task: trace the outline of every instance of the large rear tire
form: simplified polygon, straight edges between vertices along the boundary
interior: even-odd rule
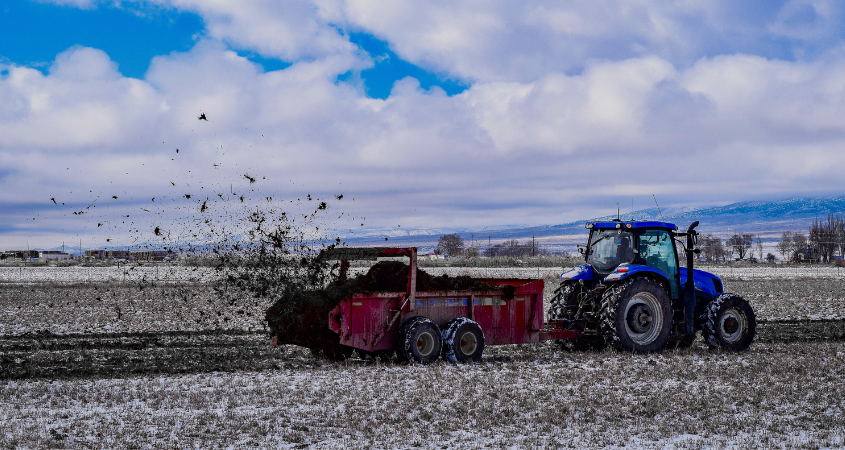
[[[578,308],[581,296],[590,294],[584,292],[584,287],[574,282],[563,282],[559,288],[555,290],[555,295],[551,301],[548,315],[550,320],[571,320],[580,319],[580,317],[570,317],[569,310]],[[579,351],[600,350],[605,347],[605,339],[600,333],[597,335],[579,335],[578,338],[557,340],[556,342],[561,349],[567,351]],[[583,322],[579,322],[571,328],[583,332],[585,327]]]
[[[646,278],[625,281],[607,290],[602,298],[601,327],[605,340],[620,350],[640,353],[657,352],[666,347],[670,336],[673,316],[672,305],[666,292],[659,282]]]
[[[402,362],[418,362],[423,364],[427,364],[436,361],[440,356],[442,344],[442,338],[440,329],[430,320],[424,317],[418,316],[407,320],[401,327],[396,348],[397,355],[397,359]]]
[[[485,345],[485,338],[482,329],[476,322],[466,318],[456,318],[449,322],[442,331],[442,358],[455,363],[473,361],[481,361]]]
[[[705,310],[703,327],[703,336],[708,345],[713,348],[722,348],[733,351],[745,351],[751,344],[756,334],[756,317],[749,303],[738,295],[727,293],[720,295],[709,303]]]

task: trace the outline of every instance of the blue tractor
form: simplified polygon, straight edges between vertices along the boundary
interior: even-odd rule
[[[696,249],[698,221],[693,222],[685,232],[679,232],[675,224],[653,221],[614,221],[589,223],[585,226],[590,230],[588,246],[579,248],[587,262],[564,273],[550,305],[549,319],[563,322],[564,327],[581,331],[577,339],[560,341],[560,345],[573,349],[598,349],[611,345],[623,351],[643,353],[690,346],[694,340],[697,330],[701,330],[707,345],[741,352],[750,346],[756,333],[755,314],[747,301],[735,294],[724,293],[721,279],[714,274],[693,269],[694,257],[700,251]],[[686,254],[686,267],[679,267],[678,248]]]

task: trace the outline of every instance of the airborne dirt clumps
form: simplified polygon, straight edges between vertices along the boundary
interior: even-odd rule
[[[266,320],[272,334],[276,336],[279,344],[294,344],[312,348],[330,348],[339,345],[338,336],[328,328],[328,315],[343,299],[357,293],[392,292],[403,292],[407,290],[409,266],[399,261],[383,261],[375,264],[364,274],[345,280],[339,278],[331,282],[323,289],[296,291],[288,291],[288,295],[277,299],[266,313]],[[451,277],[447,275],[433,276],[417,268],[417,291],[476,290],[492,290],[497,288],[477,279],[467,276]],[[512,296],[514,290],[508,289],[505,296]]]

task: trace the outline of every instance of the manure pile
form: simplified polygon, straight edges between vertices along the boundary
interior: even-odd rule
[[[287,297],[278,299],[267,311],[266,320],[272,334],[278,336],[278,344],[293,344],[316,349],[331,349],[339,347],[338,336],[327,327],[328,314],[345,298],[357,293],[392,292],[403,292],[407,290],[409,265],[396,261],[382,261],[374,265],[364,274],[350,279],[334,281],[324,289],[318,290],[295,292]],[[483,290],[500,289],[468,276],[451,277],[447,275],[433,276],[417,268],[417,291],[466,290]],[[512,296],[513,287],[506,286],[506,295]]]

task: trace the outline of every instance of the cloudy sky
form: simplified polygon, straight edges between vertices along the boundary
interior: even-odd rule
[[[616,204],[652,207],[654,194],[665,207],[719,205],[739,201],[842,194],[845,181],[845,9],[842,2],[821,0],[513,1],[244,0],[46,1],[4,0],[0,12],[0,247],[54,247],[64,241],[89,247],[122,240],[135,229],[196,213],[198,200],[251,192],[255,196],[304,202],[306,194],[330,200],[329,211],[358,219],[368,228],[473,228],[561,223],[615,212]]]

